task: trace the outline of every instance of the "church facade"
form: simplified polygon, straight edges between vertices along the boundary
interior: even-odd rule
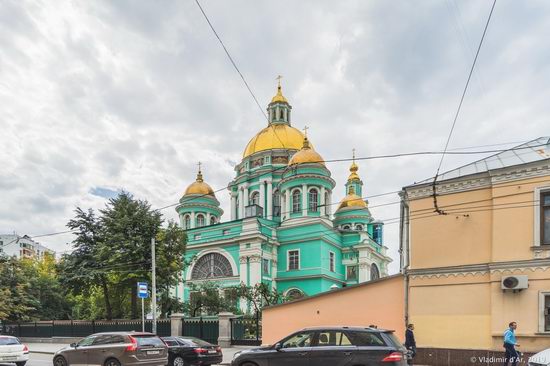
[[[176,208],[182,227],[186,230],[188,241],[186,260],[190,263],[183,272],[183,281],[175,290],[175,296],[184,301],[190,300],[192,286],[208,281],[215,282],[224,289],[244,283],[250,287],[262,282],[290,298],[309,296],[333,289],[372,280],[386,275],[389,261],[383,241],[383,223],[372,218],[367,202],[363,198],[363,183],[354,160],[350,167],[350,173],[344,188],[345,196],[339,203],[333,204],[332,195],[336,185],[322,157],[314,148],[305,134],[291,125],[292,108],[283,94],[280,83],[277,92],[268,106],[268,125],[256,134],[245,148],[242,160],[235,168],[236,175],[228,185],[231,202],[228,221],[222,219],[223,211],[213,189],[206,183],[200,168],[195,181],[187,187]]]

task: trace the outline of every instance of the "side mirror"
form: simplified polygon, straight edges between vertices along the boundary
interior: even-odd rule
[[[282,346],[281,343],[276,343],[274,347],[275,350],[277,351],[281,350]]]
[[[70,346],[72,348],[76,348],[77,347],[77,343],[71,343]]]

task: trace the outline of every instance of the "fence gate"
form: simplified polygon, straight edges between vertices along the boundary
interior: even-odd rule
[[[238,318],[233,318],[230,320],[231,324],[231,345],[246,345],[257,346],[261,345],[261,330],[262,332],[261,323],[261,318],[257,317],[242,317]]]
[[[216,318],[205,318],[200,317],[200,318],[182,318],[183,325],[182,323],[183,329],[182,334],[183,336],[199,338],[213,344],[217,344],[219,335],[219,320]]]

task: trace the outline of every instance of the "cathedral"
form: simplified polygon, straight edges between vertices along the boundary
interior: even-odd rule
[[[176,209],[181,225],[186,231],[188,240],[186,258],[189,263],[183,274],[183,282],[173,290],[176,297],[187,302],[192,295],[191,287],[211,280],[224,289],[243,283],[252,286],[262,282],[291,299],[318,294],[333,289],[356,284],[386,276],[390,258],[383,243],[383,223],[374,219],[369,210],[367,201],[363,199],[363,183],[358,172],[359,168],[354,160],[349,169],[350,173],[345,186],[345,198],[333,205],[332,194],[336,184],[325,162],[304,133],[292,126],[292,107],[284,95],[279,81],[278,89],[268,106],[268,125],[257,133],[245,147],[241,162],[235,166],[235,178],[227,184],[231,199],[229,219],[222,219],[223,211],[213,189],[206,182],[200,167],[195,181],[188,186]]]

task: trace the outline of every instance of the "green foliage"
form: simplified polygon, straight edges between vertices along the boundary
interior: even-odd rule
[[[211,282],[205,282],[199,285],[193,284],[190,285],[191,296],[190,301],[184,304],[183,308],[183,312],[193,317],[204,314],[211,315],[226,311],[238,313],[237,300],[236,293],[234,292],[235,288],[222,289],[218,284]],[[232,292],[235,296],[225,296],[221,295],[223,290],[227,294]]]
[[[260,283],[253,286],[247,286],[241,283],[240,286],[235,288],[236,290],[237,297],[245,300],[253,309],[255,313],[260,313],[263,307],[277,304],[286,301],[286,298],[280,293],[273,289],[265,283]]]

